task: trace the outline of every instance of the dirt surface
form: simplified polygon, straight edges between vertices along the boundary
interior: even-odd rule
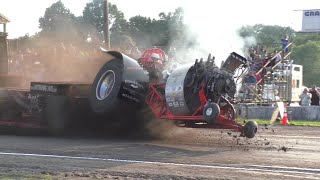
[[[0,135],[0,178],[4,178],[65,179],[320,179],[320,128],[284,126],[260,126],[257,136],[253,139],[239,138],[239,133],[226,130],[171,128],[162,138],[145,140],[145,139],[98,137],[80,136],[82,135],[55,138],[46,136],[22,136]]]

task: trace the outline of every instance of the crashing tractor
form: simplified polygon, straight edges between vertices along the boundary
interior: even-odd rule
[[[64,131],[71,123],[70,119],[99,119],[103,121],[118,121],[127,126],[132,126],[136,123],[134,119],[127,118],[140,113],[146,106],[154,117],[160,120],[173,121],[177,127],[198,128],[209,128],[230,129],[240,132],[242,136],[253,139],[259,126],[253,121],[248,121],[243,125],[236,123],[236,114],[233,104],[236,87],[235,79],[240,78],[235,75],[238,70],[246,68],[247,60],[233,51],[220,68],[215,65],[214,58],[209,55],[207,60],[199,59],[192,63],[176,66],[164,75],[165,65],[165,53],[156,48],[145,52],[139,60],[135,60],[117,51],[105,51],[105,62],[95,74],[94,82],[84,83],[62,83],[40,82],[31,82],[30,90],[20,90],[10,89],[2,90],[0,96],[8,102],[7,106],[1,108],[2,115],[0,121],[0,125],[23,127],[46,127],[50,132],[58,134]]]

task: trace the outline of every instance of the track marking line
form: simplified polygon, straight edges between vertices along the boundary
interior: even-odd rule
[[[263,137],[271,137],[286,138],[290,138],[305,139],[320,139],[320,137],[314,136],[303,136],[289,135],[260,135]]]
[[[90,157],[78,156],[66,156],[60,155],[40,154],[18,153],[14,153],[0,152],[0,155],[14,156],[27,157],[42,157],[57,158],[64,159],[87,160],[108,161],[112,162],[135,163],[147,164],[164,165],[178,166],[187,167],[210,168],[215,169],[221,169],[240,170],[253,171],[258,172],[281,173],[288,173],[308,175],[315,175],[320,176],[320,169],[294,167],[276,166],[251,165],[230,164],[210,165],[192,164],[180,163],[160,162],[154,161],[132,160],[121,159],[105,158]]]

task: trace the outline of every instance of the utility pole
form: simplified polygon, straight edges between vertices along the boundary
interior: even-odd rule
[[[104,36],[105,44],[108,51],[110,48],[110,41],[109,26],[109,20],[108,16],[109,12],[108,0],[104,0],[103,3],[104,1]]]

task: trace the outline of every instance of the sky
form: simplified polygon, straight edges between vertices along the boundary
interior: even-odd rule
[[[58,0],[0,0],[0,13],[4,15],[9,18],[11,22],[7,26],[7,30],[9,34],[9,38],[14,38],[25,35],[26,33],[33,34],[39,30],[39,23],[38,21],[40,17],[44,15],[46,8]],[[156,18],[160,12],[167,12],[172,11],[181,4],[182,0],[161,0],[162,3],[155,6],[154,2],[158,2],[160,1],[146,0],[109,0],[109,2],[117,5],[120,10],[124,13],[127,19],[131,18],[130,17],[141,14],[140,15],[152,17]],[[66,7],[70,9],[76,16],[82,15],[82,12],[85,6],[91,0],[62,0]]]
[[[301,29],[302,19],[302,12],[294,10],[313,9],[320,9],[320,0],[241,0],[222,0],[220,1],[208,0],[119,0],[109,0],[109,2],[117,5],[118,9],[122,11],[127,19],[136,15],[148,16],[156,19],[160,12],[171,12],[178,7],[184,8],[185,12],[185,21],[194,31],[198,33],[203,47],[215,52],[227,51],[240,48],[243,43],[236,34],[236,29],[242,26],[258,24],[272,25],[289,26],[298,31]],[[26,33],[33,34],[39,30],[38,23],[39,17],[43,16],[47,7],[58,0],[0,0],[0,13],[8,17],[11,21],[7,26],[7,30],[9,34],[9,38],[14,38],[25,35]],[[91,0],[61,0],[69,10],[77,16],[81,15],[86,3]],[[223,44],[223,47],[218,47],[213,44]]]
[[[190,23],[199,23],[198,20],[192,19],[193,14],[195,18],[200,18],[208,23],[215,23],[217,28],[221,28],[226,22],[236,26],[249,24],[250,25],[260,23],[264,24],[290,26],[298,30],[301,26],[301,12],[292,10],[311,9],[315,9],[320,8],[320,0],[268,0],[263,1],[253,0],[227,0],[219,1],[199,0],[195,1],[191,0],[109,0],[109,2],[116,4],[121,11],[123,11],[127,19],[136,15],[142,15],[156,18],[161,11],[169,12],[180,6],[188,9]],[[38,18],[44,15],[45,9],[58,0],[0,0],[0,13],[8,17],[11,21],[7,26],[9,34],[9,38],[15,38],[23,35],[27,33],[32,34],[38,31]],[[86,3],[91,0],[62,0],[66,7],[70,9],[75,15],[81,15]],[[229,22],[223,21],[227,18]]]

